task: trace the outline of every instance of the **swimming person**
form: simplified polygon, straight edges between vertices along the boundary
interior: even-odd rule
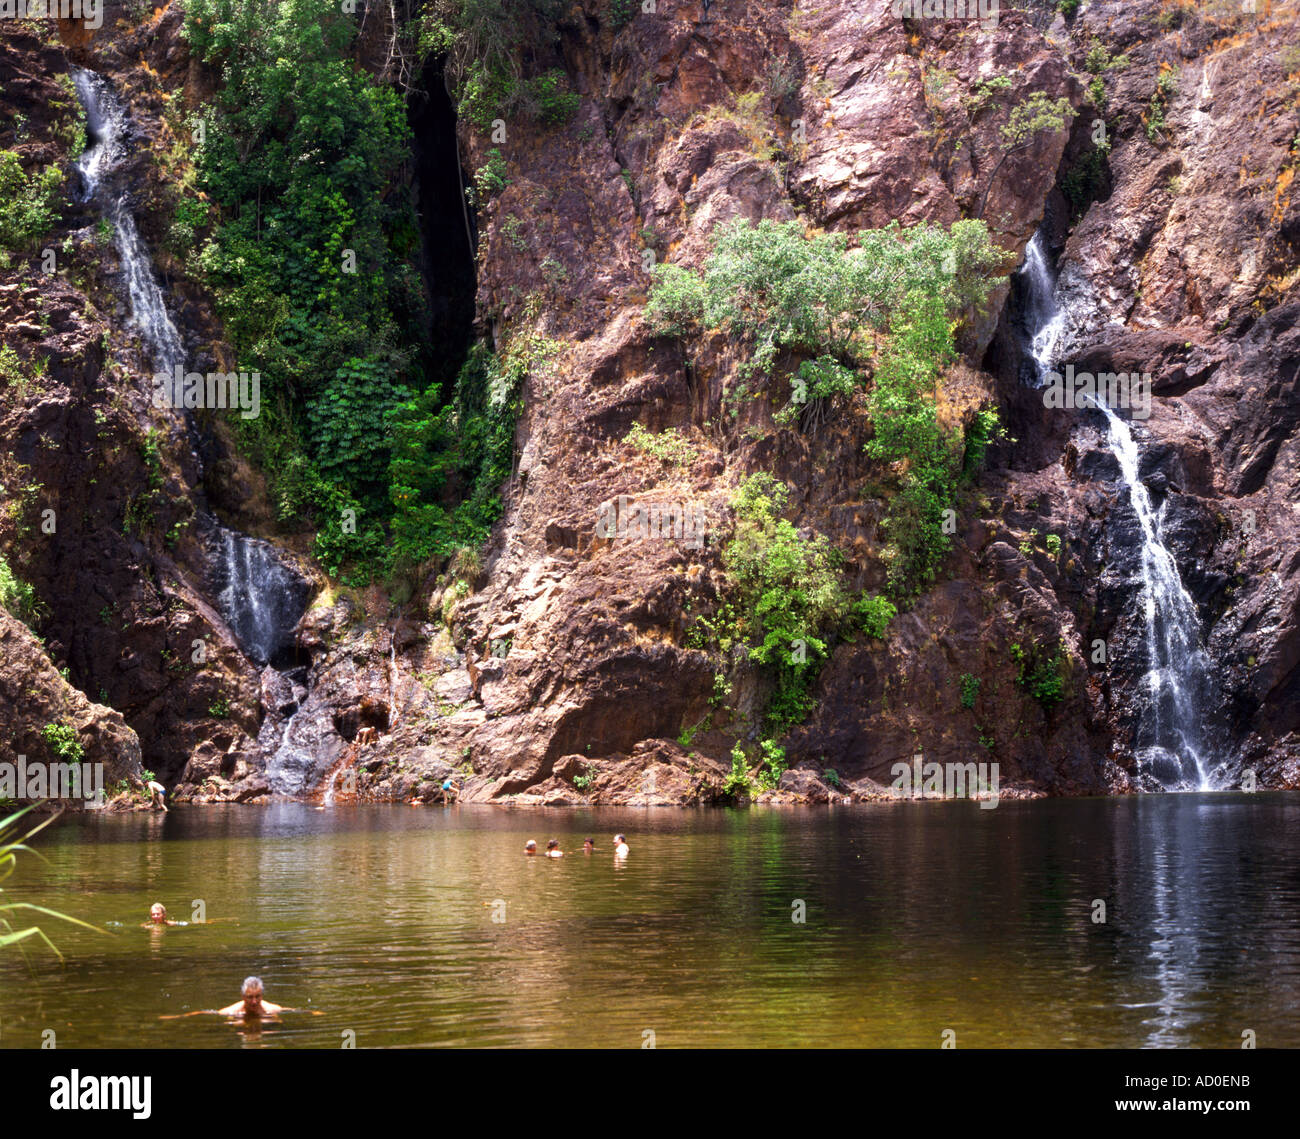
[[[242,1000],[217,1011],[219,1015],[238,1016],[247,1019],[274,1016],[283,1011],[283,1007],[263,1000],[263,982],[259,977],[249,976],[244,981],[241,987]]]
[[[563,853],[559,848],[559,842],[555,839],[548,840],[548,848],[545,856],[555,858],[562,857]]]
[[[530,839],[526,843],[524,851],[526,855],[533,856],[537,854],[537,849],[536,842]]]
[[[583,849],[584,854],[592,854],[595,850],[594,840],[589,837],[585,839],[584,838]]]
[[[154,903],[150,908],[149,920],[141,924],[145,928],[151,928],[163,926],[179,926],[189,924],[182,921],[177,921],[168,919],[166,910],[164,905],[160,903]]]
[[[163,1015],[159,1019],[178,1019],[202,1015],[219,1015],[253,1022],[277,1017],[280,1012],[305,1012],[311,1015],[323,1015],[322,1010],[288,1008],[263,1000],[263,982],[258,976],[249,976],[243,982],[241,988],[242,999],[236,1003],[221,1009],[213,1010],[204,1009],[178,1014]]]
[[[619,834],[614,837],[615,851],[615,856],[622,859],[628,855],[629,849],[626,843],[624,835]]]

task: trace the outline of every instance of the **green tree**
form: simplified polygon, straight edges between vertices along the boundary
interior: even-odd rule
[[[1027,99],[1013,107],[1006,123],[1001,127],[1001,155],[990,176],[976,216],[982,217],[990,191],[1003,164],[1013,155],[1028,149],[1042,132],[1055,133],[1064,130],[1077,113],[1066,97],[1053,100],[1043,91],[1034,91]]]
[[[59,219],[57,208],[58,194],[64,179],[58,168],[52,165],[30,175],[24,173],[19,156],[13,151],[0,149],[0,250],[9,253],[24,253],[33,250],[38,239],[46,234]]]

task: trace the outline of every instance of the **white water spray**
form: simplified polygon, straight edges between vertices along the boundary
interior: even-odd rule
[[[290,567],[271,544],[225,528],[206,515],[212,527],[211,551],[220,611],[244,653],[263,668],[264,706],[285,710],[282,715],[268,716],[258,739],[269,758],[267,778],[275,791],[296,795],[310,789],[309,777],[316,766],[309,717],[298,716],[307,694],[305,670],[278,671],[272,663],[292,649],[294,630],[306,604],[309,584]],[[109,82],[92,71],[76,70],[72,77],[86,112],[91,144],[75,164],[83,179],[81,201],[94,202],[113,231],[131,311],[131,324],[138,330],[156,371],[170,373],[185,363],[185,346],[168,309],[148,251],[123,194],[116,193],[109,179],[125,157],[131,125],[129,115]],[[196,437],[191,417],[184,418],[193,445]],[[202,466],[196,447],[195,463]]]
[[[1141,561],[1148,669],[1143,681],[1150,709],[1148,721],[1139,727],[1140,763],[1164,785],[1196,790],[1212,790],[1207,770],[1199,706],[1211,669],[1200,642],[1200,623],[1194,602],[1183,585],[1176,562],[1160,537],[1160,518],[1139,475],[1139,453],[1129,425],[1101,401],[1094,401],[1106,416],[1111,449],[1117,460],[1142,532]]]
[[[123,195],[114,195],[104,179],[121,163],[129,118],[114,90],[101,76],[86,70],[73,71],[73,80],[85,110],[92,143],[75,164],[84,181],[82,201],[96,201],[113,231],[130,302],[131,320],[150,351],[154,368],[170,373],[176,366],[184,364],[185,353],[181,337],[168,312],[163,293],[154,276],[152,261]]]
[[[1183,584],[1175,560],[1162,539],[1160,517],[1139,474],[1139,450],[1129,425],[1101,400],[1088,398],[1106,416],[1109,446],[1117,461],[1141,532],[1142,599],[1148,667],[1142,683],[1148,710],[1138,725],[1136,754],[1141,771],[1170,790],[1213,790],[1206,759],[1200,711],[1210,683],[1210,665],[1200,641],[1200,624],[1195,605]],[[1040,229],[1027,246],[1023,273],[1027,286],[1025,313],[1029,353],[1037,369],[1035,387],[1041,387],[1055,364],[1067,315],[1054,296],[1056,280]]]
[[[1065,313],[1055,300],[1056,279],[1049,261],[1042,232],[1038,230],[1026,248],[1024,265],[1019,271],[1026,278],[1028,285],[1026,311],[1025,315],[1031,338],[1029,348],[1036,367],[1036,387],[1040,387],[1045,383],[1054,363],[1065,328]]]

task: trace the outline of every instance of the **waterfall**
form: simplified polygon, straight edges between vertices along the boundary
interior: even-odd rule
[[[271,544],[222,527],[206,510],[199,510],[199,519],[208,534],[207,545],[220,612],[244,654],[262,667],[262,704],[268,711],[259,734],[271,786],[275,791],[296,796],[310,790],[319,764],[318,729],[313,729],[311,717],[299,717],[308,694],[308,671],[291,663],[295,628],[306,607],[310,585]],[[184,343],[170,314],[148,250],[139,233],[125,196],[109,183],[128,150],[132,121],[110,82],[90,70],[74,70],[73,81],[86,113],[90,144],[75,164],[82,178],[80,202],[93,203],[112,228],[130,308],[130,322],[139,333],[156,371],[169,373],[185,363]],[[193,417],[182,413],[197,465],[202,469]]]
[[[82,202],[95,201],[112,227],[130,301],[131,319],[151,353],[153,366],[160,372],[169,372],[185,361],[182,339],[168,312],[162,291],[155,278],[151,259],[123,195],[115,195],[103,179],[116,168],[124,153],[124,139],[130,120],[115,92],[103,77],[86,70],[73,71],[74,83],[85,110],[91,144],[75,164],[83,179]]]
[[[1141,532],[1140,558],[1147,667],[1142,686],[1146,713],[1138,723],[1135,753],[1140,773],[1169,790],[1210,790],[1200,710],[1212,682],[1209,663],[1201,644],[1199,620],[1194,602],[1183,585],[1175,560],[1161,537],[1161,519],[1139,474],[1139,450],[1129,425],[1101,399],[1089,399],[1106,418],[1108,444],[1117,461]],[[1027,354],[1035,365],[1035,388],[1046,385],[1062,341],[1067,313],[1055,295],[1056,277],[1047,255],[1041,228],[1026,247],[1025,262],[1019,272],[1027,285],[1024,309]]]
[[[1116,457],[1142,534],[1141,561],[1148,669],[1144,681],[1150,715],[1138,727],[1138,756],[1141,766],[1165,787],[1200,790],[1211,790],[1206,768],[1199,707],[1210,677],[1209,663],[1200,642],[1200,624],[1194,603],[1182,583],[1175,560],[1161,539],[1160,519],[1139,476],[1139,453],[1129,425],[1099,399],[1096,403],[1107,419],[1110,448]]]
[[[1036,369],[1035,387],[1043,386],[1054,362],[1065,326],[1065,312],[1057,303],[1055,296],[1056,277],[1048,258],[1042,229],[1036,232],[1026,248],[1024,264],[1018,272],[1025,278],[1027,298],[1025,316],[1029,341],[1028,348]]]
[[[225,528],[219,528],[214,543],[214,558],[220,611],[246,655],[261,665],[271,663],[292,648],[294,630],[306,606],[308,585],[297,572],[288,566],[271,544]]]

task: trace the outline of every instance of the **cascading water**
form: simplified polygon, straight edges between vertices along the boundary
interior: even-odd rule
[[[1055,297],[1056,279],[1049,261],[1042,229],[1036,232],[1026,248],[1024,265],[1019,271],[1026,281],[1026,303],[1025,318],[1029,340],[1029,353],[1035,366],[1034,386],[1041,387],[1046,383],[1061,340],[1065,324],[1065,312],[1057,303]]]
[[[73,80],[85,110],[91,144],[75,165],[83,178],[82,202],[95,202],[113,229],[131,308],[131,319],[151,353],[153,366],[160,372],[169,372],[184,362],[185,354],[181,337],[167,310],[163,293],[156,280],[151,259],[123,195],[114,194],[103,179],[113,171],[123,156],[123,139],[129,125],[129,117],[111,86],[100,75],[84,70],[73,71]]]
[[[208,541],[220,611],[244,653],[263,667],[263,705],[269,711],[258,738],[268,759],[268,780],[274,790],[293,795],[309,789],[317,760],[298,716],[307,695],[307,670],[290,663],[296,625],[306,606],[310,586],[269,544],[223,527],[207,513],[200,510],[200,524],[211,534]],[[91,144],[76,164],[83,180],[80,201],[95,204],[112,228],[131,311],[131,324],[138,330],[156,371],[169,373],[186,362],[184,344],[168,310],[149,252],[139,233],[125,195],[115,191],[108,181],[125,156],[125,142],[131,127],[129,115],[111,85],[101,76],[88,70],[73,71],[74,83],[85,110]],[[192,444],[196,437],[191,416],[183,415]]]
[[[1212,790],[1209,782],[1199,710],[1209,682],[1209,663],[1200,642],[1200,623],[1193,600],[1184,587],[1174,559],[1160,537],[1160,518],[1139,475],[1139,451],[1128,424],[1101,401],[1094,401],[1106,417],[1111,449],[1118,461],[1141,532],[1141,560],[1148,668],[1144,681],[1151,713],[1138,727],[1139,764],[1166,787]]]
[[[292,648],[294,629],[305,607],[308,593],[307,583],[286,564],[271,544],[222,527],[217,531],[215,558],[218,579],[218,601],[223,615],[246,655],[261,665],[274,663]]]
[[[1140,558],[1147,669],[1142,683],[1148,711],[1138,724],[1135,753],[1141,773],[1169,790],[1213,790],[1208,770],[1201,713],[1211,683],[1209,662],[1201,645],[1199,620],[1194,602],[1183,585],[1177,565],[1161,536],[1161,519],[1139,474],[1139,450],[1129,425],[1101,400],[1089,399],[1106,418],[1109,447],[1116,459],[1140,528]],[[1055,295],[1056,278],[1048,259],[1041,229],[1029,243],[1021,273],[1026,285],[1025,320],[1028,354],[1034,362],[1036,388],[1047,383],[1061,347],[1067,314]]]

